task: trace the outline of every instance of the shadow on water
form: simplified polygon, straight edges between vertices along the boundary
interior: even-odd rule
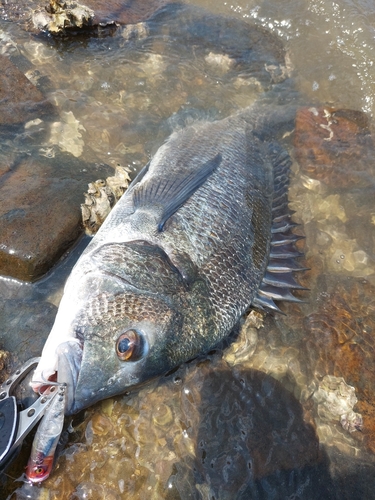
[[[200,390],[199,421],[196,431],[196,458],[189,463],[183,461],[174,465],[175,472],[168,481],[165,498],[169,500],[206,498],[211,500],[248,499],[272,499],[291,498],[316,499],[320,498],[331,499],[337,498],[334,485],[329,472],[329,461],[317,438],[313,427],[305,422],[302,407],[295,397],[273,378],[257,370],[231,369],[222,360],[211,363],[205,360],[199,368],[205,372]]]
[[[198,499],[221,500],[272,499],[334,500],[357,500],[375,498],[373,472],[373,465],[359,460],[352,460],[336,450],[330,450],[329,457],[319,440],[312,425],[307,423],[303,408],[299,402],[280,382],[258,370],[231,369],[223,360],[211,360],[204,361],[199,368],[204,371],[204,381],[200,388],[199,422],[196,431],[195,459],[182,460],[174,465],[174,470],[162,495],[167,500]]]

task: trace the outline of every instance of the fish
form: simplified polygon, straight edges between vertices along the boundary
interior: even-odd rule
[[[61,385],[58,387],[54,385],[46,389],[48,391],[59,391],[50,404],[37,429],[33,442],[30,457],[26,469],[26,479],[31,483],[39,483],[47,479],[52,471],[56,448],[58,444],[63,428],[65,413],[66,394],[65,387]]]
[[[55,321],[34,374],[34,389],[39,389],[38,380],[56,379],[67,386],[66,415],[74,414],[98,401],[121,394],[171,370],[202,353],[206,353],[228,336],[250,306],[270,311],[279,311],[276,300],[298,301],[292,290],[304,288],[293,277],[294,272],[303,269],[296,259],[302,255],[294,245],[301,237],[293,233],[292,213],[288,207],[288,190],[291,159],[280,139],[294,128],[295,107],[282,101],[270,104],[261,101],[222,120],[196,123],[172,134],[133,181],[78,260],[67,281]]]

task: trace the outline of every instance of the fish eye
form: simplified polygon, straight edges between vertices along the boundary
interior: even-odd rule
[[[47,470],[47,466],[37,465],[32,468],[32,475],[37,478],[43,477],[46,474]]]
[[[143,354],[143,338],[137,331],[133,329],[129,329],[121,334],[118,338],[116,342],[116,351],[118,358],[122,361],[135,361],[141,358]]]

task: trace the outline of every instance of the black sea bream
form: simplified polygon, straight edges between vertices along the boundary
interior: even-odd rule
[[[46,379],[57,370],[59,381],[67,382],[69,391],[67,413],[74,413],[102,399],[124,392],[130,387],[162,374],[199,354],[207,351],[228,335],[250,305],[275,309],[273,298],[295,300],[288,288],[299,288],[291,273],[299,267],[292,259],[299,254],[293,245],[298,237],[291,233],[290,214],[287,207],[287,193],[290,162],[289,154],[273,139],[293,126],[293,110],[286,106],[267,107],[257,104],[241,113],[217,122],[196,124],[172,135],[138,176],[110,214],[75,266],[66,285],[55,323],[46,344],[34,380]]]
[[[296,300],[289,290],[298,287],[291,274],[299,267],[293,259],[300,254],[293,246],[298,237],[292,234],[287,199],[290,159],[279,140],[294,127],[295,107],[288,105],[279,88],[273,95],[232,116],[216,122],[199,122],[173,134],[136,178],[110,214],[77,263],[68,279],[56,319],[33,379],[35,389],[57,372],[58,381],[67,383],[67,413],[74,413],[102,399],[125,392],[131,387],[164,373],[201,353],[207,352],[229,334],[250,305],[267,309],[278,309],[272,299]],[[213,46],[230,58],[233,72],[246,69],[247,78],[261,82],[267,95],[285,77],[285,55],[277,39],[262,29],[243,22],[209,14],[196,8],[173,5],[157,14],[144,29],[160,43],[170,33],[172,51],[179,35],[186,38],[185,51],[191,50],[193,56],[211,57]],[[182,13],[188,21],[181,24]],[[151,40],[141,46],[153,46]]]

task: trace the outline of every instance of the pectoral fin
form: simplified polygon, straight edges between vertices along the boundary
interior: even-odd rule
[[[207,179],[218,167],[223,159],[220,153],[212,159],[203,164],[200,169],[183,176],[175,176],[172,178],[163,177],[158,180],[154,179],[134,187],[133,200],[135,210],[146,207],[152,208],[153,206],[162,207],[161,217],[158,223],[158,231],[161,232],[165,223],[193,194],[198,189],[202,186]]]

